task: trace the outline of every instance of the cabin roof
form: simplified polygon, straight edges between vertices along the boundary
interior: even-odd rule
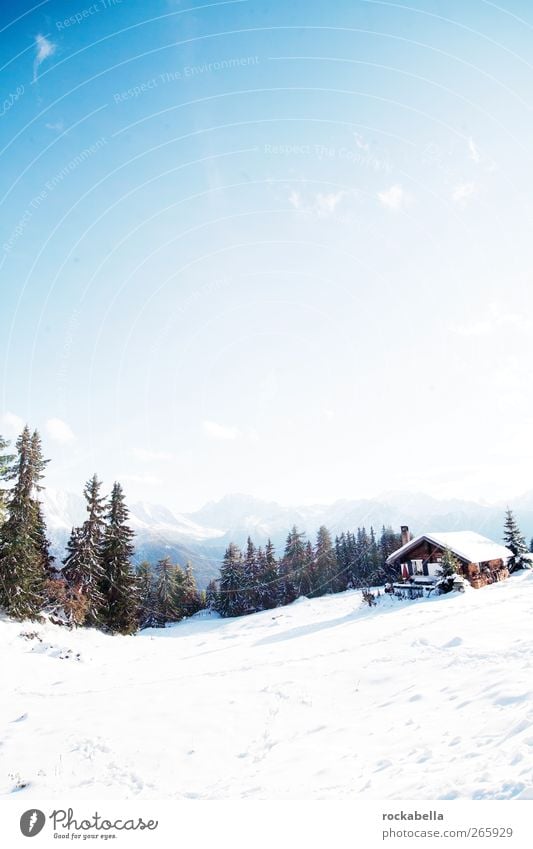
[[[448,548],[458,557],[468,562],[477,563],[500,559],[507,561],[512,555],[510,549],[475,532],[467,531],[455,531],[451,532],[435,532],[422,534],[391,554],[387,559],[387,563],[395,562],[424,539],[444,548]]]

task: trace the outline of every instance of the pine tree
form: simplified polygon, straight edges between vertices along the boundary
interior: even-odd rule
[[[321,526],[317,533],[317,538],[315,547],[316,581],[313,591],[313,595],[321,595],[337,591],[336,579],[337,573],[337,561],[330,534],[328,530],[325,526]]]
[[[336,568],[336,581],[337,591],[342,592],[348,588],[349,580],[349,564],[347,542],[346,534],[342,533],[340,536],[336,536],[334,546],[335,550]]]
[[[297,530],[297,526],[293,526],[287,538],[283,557],[280,563],[280,604],[290,604],[298,597],[300,586],[301,574],[305,564],[305,535]]]
[[[226,550],[220,572],[220,577],[218,593],[218,602],[217,611],[224,617],[240,616],[247,612],[248,599],[244,573],[242,552],[235,543],[230,543]]]
[[[505,518],[504,529],[504,542],[506,547],[510,549],[513,555],[508,564],[509,570],[511,573],[521,569],[530,567],[531,562],[528,556],[528,551],[526,541],[519,528],[512,511],[507,507]]]
[[[246,599],[245,606],[245,613],[251,613],[260,610],[259,585],[260,580],[256,547],[249,536],[248,537],[246,549],[243,562],[243,584]]]
[[[259,583],[258,595],[259,597],[259,609],[263,610],[268,609],[272,609],[277,606],[279,595],[279,569],[274,546],[269,538],[264,551],[260,550],[258,555]]]
[[[55,557],[51,554],[50,545],[51,545],[47,535],[47,531],[45,519],[41,503],[36,501],[35,508],[35,525],[34,538],[37,549],[39,551],[40,561],[47,581],[56,579],[60,576],[60,572],[55,566]]]
[[[156,607],[153,574],[151,565],[147,560],[143,560],[138,565],[136,569],[137,589],[138,606],[137,615],[138,624],[140,629],[157,626],[155,615]]]
[[[213,611],[218,611],[219,606],[219,602],[218,583],[214,578],[208,584],[206,590],[205,596],[205,600],[206,608]]]
[[[202,600],[194,577],[192,565],[188,560],[184,572],[183,579],[180,590],[181,598],[181,605],[183,616],[188,617],[192,616],[202,608]]]
[[[76,623],[92,626],[102,625],[105,602],[102,587],[105,577],[102,556],[102,551],[105,523],[104,519],[105,505],[105,498],[100,495],[101,483],[95,474],[87,483],[84,490],[88,517],[81,527],[73,529],[67,545],[67,555],[64,560],[63,575],[67,583],[71,596],[79,602],[80,609],[84,610],[84,621]]]
[[[134,551],[133,541],[134,533],[128,525],[129,513],[121,485],[117,481],[113,486],[107,513],[101,551],[103,574],[103,579],[101,583],[101,591],[105,600],[102,612],[102,621],[110,631],[125,634],[133,633],[137,627],[138,596],[137,592],[138,586],[131,562]]]
[[[312,543],[309,539],[305,544],[304,551],[303,564],[301,570],[298,591],[298,596],[311,597],[313,594],[313,589],[318,585],[319,581],[317,574],[315,554]]]
[[[459,572],[459,564],[457,560],[450,549],[446,548],[444,551],[437,574],[438,580],[437,585],[441,593],[446,593],[451,591],[456,577]]]
[[[2,485],[4,481],[9,480],[13,462],[15,459],[15,455],[4,453],[10,443],[0,435],[0,525],[2,525],[7,516],[7,492]]]
[[[42,488],[40,483],[46,463],[42,456],[39,437],[36,431],[32,436],[27,425],[16,442],[17,458],[7,477],[14,482],[7,499],[8,517],[0,529],[0,605],[16,619],[37,618],[45,601],[44,588],[46,576],[43,559],[42,540],[45,536],[44,523],[36,496]]]
[[[182,616],[178,608],[177,598],[179,591],[180,576],[177,568],[171,561],[168,556],[158,561],[156,568],[155,593],[156,597],[156,617],[159,624],[164,625],[168,622],[178,622]]]
[[[378,546],[380,554],[380,571],[384,580],[392,582],[396,579],[396,567],[387,566],[386,561],[390,555],[401,547],[401,534],[395,533],[392,528],[383,526]]]

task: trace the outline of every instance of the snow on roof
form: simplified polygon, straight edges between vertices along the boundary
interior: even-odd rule
[[[439,546],[450,549],[456,556],[473,563],[479,563],[497,559],[508,560],[513,554],[508,548],[475,532],[467,531],[455,531],[453,532],[435,532],[423,534],[412,540],[390,555],[387,559],[387,563],[395,561],[410,549],[425,539]]]

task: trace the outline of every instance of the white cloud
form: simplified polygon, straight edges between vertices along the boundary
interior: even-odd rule
[[[55,123],[46,123],[45,127],[56,132],[61,133],[64,131],[64,123],[62,120]]]
[[[9,437],[14,437],[19,435],[22,431],[25,424],[24,420],[15,414],[8,411],[2,417],[2,426],[5,431],[5,435]]]
[[[485,315],[475,318],[471,321],[460,325],[456,325],[452,327],[453,332],[464,337],[468,337],[485,336],[506,329],[524,330],[530,332],[533,328],[533,322],[519,313],[505,312],[500,304],[493,302],[489,306]]]
[[[302,204],[301,197],[300,193],[293,189],[290,194],[288,199],[290,204],[296,209],[300,209]]]
[[[168,461],[174,459],[174,455],[169,452],[157,451],[153,451],[140,448],[136,448],[133,453],[139,460],[147,462],[158,461]]]
[[[56,51],[56,45],[44,36],[39,33],[35,38],[36,54],[34,62],[34,82],[37,78],[37,74],[39,66]]]
[[[69,443],[75,440],[75,436],[70,427],[66,422],[58,418],[50,418],[45,422],[46,431],[49,437],[53,440],[60,443],[65,444]]]
[[[344,189],[336,192],[326,193],[316,193],[309,201],[304,201],[300,192],[292,190],[288,198],[289,202],[294,209],[310,213],[322,218],[333,214],[335,210],[347,193]]]
[[[317,214],[322,217],[332,214],[335,210],[346,194],[346,192],[342,190],[335,193],[328,193],[326,194],[318,193],[315,198],[314,208]]]
[[[202,422],[202,428],[206,436],[207,436],[211,439],[225,441],[234,440],[241,436],[240,431],[234,427],[221,425],[215,422],[206,420]]]
[[[400,184],[395,184],[388,188],[388,189],[378,193],[378,198],[382,205],[391,210],[398,210],[408,204],[410,200],[409,196]]]
[[[363,136],[359,133],[358,132],[354,132],[354,137],[356,145],[359,149],[363,150],[368,151],[370,147],[368,143],[364,142]]]
[[[471,137],[470,137],[468,141],[468,146],[471,160],[478,164],[481,162],[481,155],[479,150],[477,146]]]
[[[460,203],[465,202],[476,192],[476,187],[474,182],[465,182],[467,183],[460,184],[456,186],[452,193],[452,199],[456,202]]]

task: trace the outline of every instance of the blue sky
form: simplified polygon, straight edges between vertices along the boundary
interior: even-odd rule
[[[1,431],[12,436],[26,420],[42,430],[50,463],[48,484],[74,490],[96,469],[108,484],[119,477],[131,498],[163,502],[183,511],[229,492],[241,491],[287,503],[326,501],[401,489],[495,501],[532,488],[533,396],[530,385],[532,322],[532,199],[533,10],[527,2],[290,2],[60,2],[14,3],[0,12],[3,105],[0,111]]]

